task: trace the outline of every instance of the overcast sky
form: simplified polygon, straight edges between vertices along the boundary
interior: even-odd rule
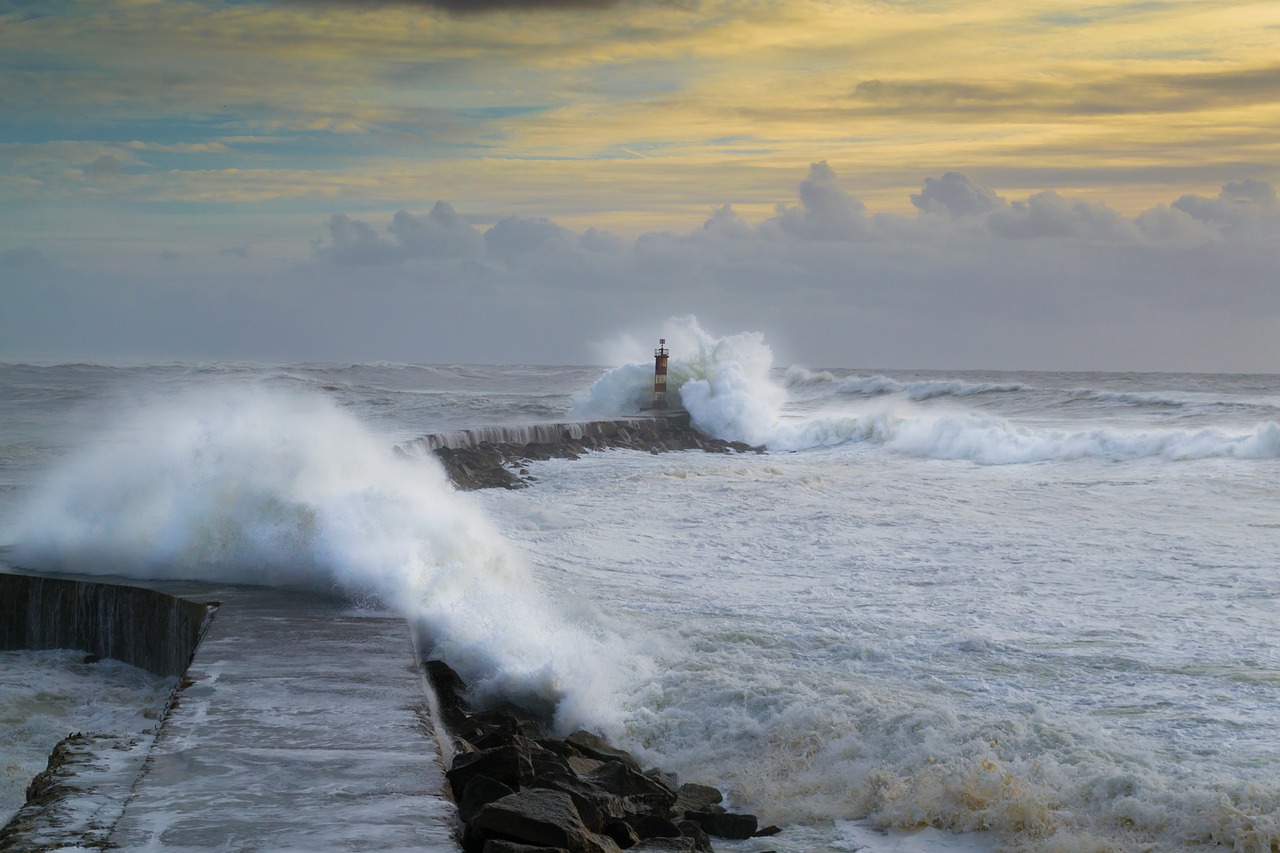
[[[616,0],[404,0],[124,0],[0,2],[0,358],[595,363],[594,343],[625,333],[646,341],[668,316],[692,313],[714,334],[762,330],[783,362],[818,366],[1280,372],[1280,3],[1221,0],[1074,3],[1027,0]]]

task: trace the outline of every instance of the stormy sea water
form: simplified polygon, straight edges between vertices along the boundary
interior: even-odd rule
[[[670,324],[671,387],[705,433],[768,447],[766,455],[608,451],[529,465],[536,482],[529,490],[456,493],[431,457],[393,452],[402,442],[449,429],[616,416],[645,403],[653,371],[643,346],[624,367],[348,365],[0,365],[0,537],[7,562],[35,569],[335,588],[415,619],[482,698],[507,698],[553,714],[559,728],[595,728],[652,763],[730,792],[732,805],[786,828],[777,838],[716,845],[735,850],[1280,850],[1280,376],[901,371],[777,366],[759,334],[712,336],[687,319]],[[22,739],[19,703],[33,691],[25,677],[0,679],[3,744]]]

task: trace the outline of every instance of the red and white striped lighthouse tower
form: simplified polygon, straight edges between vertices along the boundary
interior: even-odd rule
[[[669,352],[665,345],[665,339],[660,339],[660,345],[655,351],[655,366],[654,385],[653,408],[658,409],[666,408],[667,369]]]

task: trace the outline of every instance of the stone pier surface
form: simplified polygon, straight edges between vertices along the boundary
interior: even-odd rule
[[[682,410],[655,410],[646,415],[610,420],[582,421],[517,426],[511,425],[472,429],[426,435],[399,445],[397,451],[404,454],[432,453],[442,465],[455,486],[463,491],[497,487],[512,489],[524,488],[536,479],[525,466],[529,462],[560,458],[577,458],[586,452],[610,449],[640,450],[656,454],[670,451],[697,450],[719,453],[744,452],[764,452],[764,448],[713,438],[698,431],[692,424],[690,414]]]
[[[452,803],[446,799],[436,736],[407,624],[395,615],[357,611],[341,599],[306,591],[255,587],[199,585],[195,599],[220,601],[161,728],[120,794],[120,810],[88,839],[95,848],[160,851],[456,851]],[[141,582],[172,593],[183,584]],[[74,814],[77,794],[66,796],[64,811]],[[60,843],[73,848],[79,839],[67,836]],[[40,840],[51,841],[47,825]],[[101,798],[105,792],[92,790],[85,793]]]

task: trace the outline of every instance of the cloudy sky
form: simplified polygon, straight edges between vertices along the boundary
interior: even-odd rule
[[[184,359],[596,363],[595,343],[625,332],[645,341],[668,316],[693,313],[715,334],[762,330],[783,362],[819,366],[1280,372],[1280,3],[1237,0],[1048,3],[1036,0],[197,0],[0,0],[0,359]]]

